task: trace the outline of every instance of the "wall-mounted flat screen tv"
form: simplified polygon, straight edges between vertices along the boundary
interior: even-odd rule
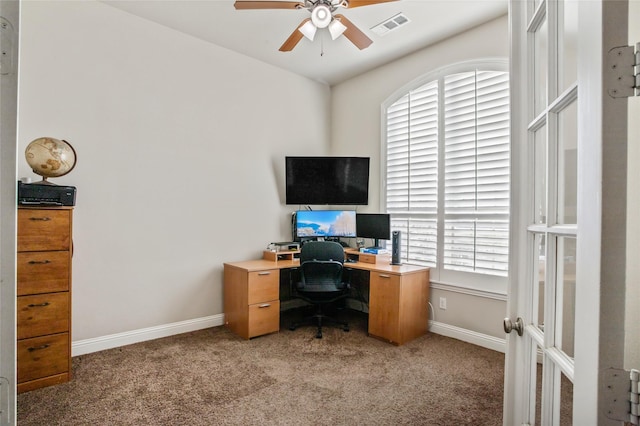
[[[287,156],[285,160],[286,192],[286,204],[293,205],[368,205],[369,170],[370,158],[366,157],[301,157]]]
[[[296,238],[302,238],[335,237],[356,237],[356,212],[351,210],[302,210],[296,212],[295,225],[296,223]]]

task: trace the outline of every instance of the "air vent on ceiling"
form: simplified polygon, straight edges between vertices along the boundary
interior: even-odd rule
[[[410,22],[407,16],[402,13],[400,13],[390,18],[371,28],[373,32],[380,36],[383,36],[392,31]]]

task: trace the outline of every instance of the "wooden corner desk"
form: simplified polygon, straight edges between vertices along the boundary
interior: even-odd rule
[[[356,270],[368,273],[369,289],[369,306],[368,335],[397,345],[401,345],[426,333],[428,324],[429,278],[429,268],[412,265],[391,265],[387,258],[378,258],[351,250],[345,250],[346,257],[357,262],[343,264],[346,270]],[[225,324],[231,331],[246,339],[279,331],[280,321],[280,275],[282,271],[299,268],[300,263],[296,256],[297,252],[285,252],[281,253],[265,252],[264,259],[224,263],[224,302]]]

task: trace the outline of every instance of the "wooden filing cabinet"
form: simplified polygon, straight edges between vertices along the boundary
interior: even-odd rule
[[[71,377],[71,267],[72,245],[72,207],[20,207],[18,211],[17,250],[17,387],[18,393],[69,381]]]
[[[369,318],[369,335],[399,345],[403,344],[426,333],[428,326],[428,300],[429,274],[428,270],[424,270],[406,273],[385,272],[370,270]]]
[[[243,266],[224,264],[224,301],[225,325],[233,332],[246,339],[278,331],[280,318],[279,283],[279,271],[278,267],[270,268],[261,268],[258,261],[255,265],[250,262],[243,262]]]

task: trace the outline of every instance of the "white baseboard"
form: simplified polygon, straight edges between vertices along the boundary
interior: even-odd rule
[[[434,321],[429,321],[429,331],[441,335],[453,338],[482,347],[504,353],[506,352],[506,339],[498,338],[466,329]]]
[[[99,337],[76,341],[72,342],[72,356],[77,356],[146,341],[217,326],[224,325],[224,314],[210,316],[162,325]],[[504,353],[506,349],[506,340],[483,334],[447,324],[434,321],[429,321],[429,328],[430,332],[453,338],[483,347]]]
[[[224,323],[224,314],[210,316],[167,324],[120,333],[100,337],[81,340],[72,342],[72,356],[76,356],[132,344],[198,330],[223,325]]]

